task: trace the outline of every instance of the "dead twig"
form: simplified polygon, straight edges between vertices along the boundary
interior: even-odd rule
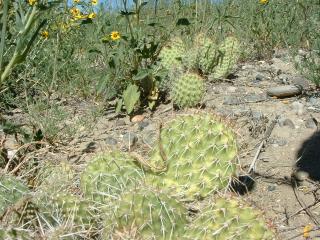
[[[251,173],[256,170],[255,169],[256,163],[259,157],[261,150],[267,141],[267,140],[270,136],[276,124],[279,117],[279,115],[277,115],[273,121],[271,123],[267,129],[263,138],[261,142],[258,147],[257,151],[253,159],[253,160],[250,165],[248,172],[248,174],[252,174]]]

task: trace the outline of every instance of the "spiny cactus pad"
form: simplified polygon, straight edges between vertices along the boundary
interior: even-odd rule
[[[87,167],[81,175],[81,188],[87,198],[90,198],[101,203],[104,203],[106,199],[110,199],[121,192],[128,187],[133,187],[141,185],[144,178],[144,173],[142,169],[138,168],[134,162],[134,159],[129,156],[128,154],[122,153],[119,151],[113,151],[97,157],[88,163]]]
[[[269,240],[274,239],[274,233],[267,225],[262,217],[260,212],[252,207],[246,205],[239,199],[218,198],[211,204],[204,208],[188,229],[185,234],[185,239],[190,240],[233,240],[237,239],[256,240]]]
[[[226,38],[219,49],[222,53],[222,57],[219,62],[219,63],[214,69],[212,76],[214,78],[219,78],[226,77],[230,72],[236,63],[239,57],[240,50],[240,46],[238,40],[234,37],[230,37],[232,36]]]
[[[196,37],[194,43],[197,54],[197,62],[198,66],[204,73],[208,73],[212,72],[213,68],[218,64],[219,54],[218,49],[217,51],[217,46],[212,39],[201,33]]]
[[[175,80],[175,81],[172,87],[172,96],[173,102],[181,108],[189,107],[193,107],[200,103],[202,99],[205,92],[204,83],[203,79],[197,74],[193,73],[185,73]]]
[[[235,162],[237,151],[235,136],[232,130],[216,117],[206,113],[198,113],[177,117],[165,125],[161,130],[159,142],[151,154],[150,163],[153,166],[160,166],[167,163],[166,171],[159,174],[148,175],[147,182],[157,186],[162,189],[168,189],[168,193],[182,200],[189,201],[205,197],[209,194],[224,189],[228,186],[230,180],[236,173],[237,165]]]
[[[25,185],[20,181],[13,176],[7,175],[4,175],[0,176],[0,215],[9,207],[17,202],[24,196],[28,193],[28,187]]]
[[[20,229],[16,228],[18,229],[10,228],[12,229],[2,229],[0,226],[0,239],[9,240],[29,240],[34,238],[30,235],[29,235],[28,231]]]
[[[169,43],[161,49],[160,54],[159,52],[160,65],[166,69],[170,70],[174,68],[178,68],[181,67],[182,55],[183,57],[184,51],[184,45],[183,41],[180,38],[176,37],[172,39],[171,39]]]
[[[187,222],[186,218],[187,210],[186,208],[174,199],[170,198],[163,194],[151,190],[141,189],[136,189],[123,193],[115,203],[112,215],[106,219],[105,239],[132,239],[165,240],[171,240],[180,239],[184,232],[184,228]]]

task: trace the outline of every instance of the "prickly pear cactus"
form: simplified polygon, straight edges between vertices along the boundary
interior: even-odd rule
[[[218,64],[219,54],[217,47],[213,40],[202,33],[200,33],[195,39],[194,43],[197,54],[197,63],[199,68],[206,74],[212,72],[213,68]]]
[[[46,215],[55,219],[59,219],[61,221],[72,221],[76,226],[80,225],[84,226],[89,224],[93,221],[94,217],[93,211],[91,211],[91,207],[89,202],[77,196],[73,195],[69,193],[62,193],[60,194],[52,195],[47,199],[46,203],[42,204],[42,212],[47,214]]]
[[[259,211],[245,204],[238,199],[219,198],[203,209],[198,217],[194,221],[185,233],[185,240],[192,240],[240,240],[244,239],[251,240],[270,240],[275,239],[274,233],[267,225]]]
[[[134,160],[128,154],[122,153],[119,151],[113,151],[97,157],[88,163],[86,168],[81,175],[81,187],[86,197],[98,202],[105,202],[106,198],[108,200],[115,195],[119,194],[128,187],[133,187],[141,185],[144,178],[144,172],[139,168],[135,165]]]
[[[226,38],[219,49],[221,51],[222,55],[221,59],[219,60],[219,64],[215,67],[211,76],[211,78],[222,78],[227,76],[230,72],[236,63],[239,57],[240,53],[240,46],[238,40],[234,37],[231,36]]]
[[[25,185],[20,181],[13,176],[7,175],[2,175],[4,176],[0,176],[0,215],[9,207],[16,203],[28,193],[28,187]]]
[[[183,41],[180,38],[176,37],[172,39],[171,39],[167,45],[162,48],[158,56],[160,60],[160,65],[166,69],[171,70],[169,69],[180,68],[181,64],[182,58],[184,54],[184,45]]]
[[[202,99],[205,92],[204,82],[203,80],[198,74],[194,73],[185,73],[175,80],[172,87],[172,94],[171,92],[172,98],[174,103],[181,108],[192,107],[197,106],[195,105],[199,104]]]
[[[74,184],[75,172],[71,164],[67,162],[63,161],[58,164],[48,163],[44,164],[41,168],[35,179],[35,184],[37,187],[37,192],[41,192],[45,194],[55,194],[60,193],[67,190],[68,188],[72,188],[73,182]]]
[[[115,202],[111,216],[107,216],[106,221],[104,235],[104,239],[128,239],[169,240],[181,239],[184,232],[184,227],[187,222],[186,218],[187,210],[183,205],[175,200],[157,192],[151,190],[141,189],[136,189],[123,193]]]
[[[30,234],[29,236],[28,231],[20,229],[16,228],[18,229],[10,228],[12,229],[2,229],[0,226],[0,239],[9,240],[27,240],[34,239]]]
[[[161,189],[168,189],[168,193],[184,201],[191,201],[203,198],[210,194],[226,188],[229,184],[229,180],[236,174],[237,165],[235,159],[237,152],[236,140],[233,132],[230,128],[217,118],[208,113],[199,113],[177,117],[160,129],[160,135],[159,142],[151,154],[150,161],[150,165],[155,166],[162,166],[166,171],[152,175],[148,175],[147,182],[151,184],[155,185]]]

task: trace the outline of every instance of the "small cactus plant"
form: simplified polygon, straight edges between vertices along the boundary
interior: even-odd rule
[[[135,165],[135,160],[128,155],[119,151],[113,151],[99,156],[89,162],[86,168],[81,175],[81,187],[86,197],[98,202],[102,203],[120,193],[128,187],[132,187],[140,185],[144,178],[144,172]]]
[[[195,105],[199,104],[202,99],[205,92],[204,83],[203,79],[197,74],[195,73],[185,73],[175,80],[172,87],[172,96],[173,102],[181,108],[192,107],[197,106]]]
[[[271,240],[275,238],[274,233],[267,225],[260,212],[252,207],[249,206],[238,199],[226,198],[219,198],[214,200],[214,202],[205,207],[200,213],[198,217],[192,222],[185,234],[185,240],[225,240],[232,239],[239,240],[243,239],[252,240]]]
[[[240,46],[238,41],[235,37],[229,36],[231,37],[227,37],[219,48],[219,52],[220,50],[222,52],[222,56],[220,60],[219,59],[219,63],[214,69],[211,77],[216,78],[222,78],[227,76],[230,72],[236,63],[239,57],[240,50]]]
[[[224,189],[228,186],[230,179],[236,174],[237,166],[235,159],[237,152],[236,140],[233,131],[226,125],[216,117],[206,113],[200,113],[181,116],[177,117],[165,125],[161,131],[158,144],[151,153],[150,161],[150,165],[157,166],[163,165],[164,172],[147,175],[147,181],[156,186],[162,189],[168,189],[168,193],[184,201],[192,201],[203,198],[212,193]]]
[[[9,175],[3,175],[1,176],[0,177],[0,215],[3,214],[6,209],[16,203],[28,193],[29,191],[27,186],[13,176]]]
[[[180,38],[176,37],[169,41],[169,43],[162,48],[159,54],[160,64],[163,67],[168,70],[181,67],[181,64],[182,58],[184,54],[184,45],[183,41]]]
[[[187,210],[183,205],[175,200],[155,191],[143,189],[132,189],[131,191],[125,192],[115,201],[115,206],[113,206],[111,216],[107,216],[106,221],[106,227],[104,233],[104,239],[146,239],[169,240],[180,239],[184,232],[184,228],[187,222],[186,218]]]

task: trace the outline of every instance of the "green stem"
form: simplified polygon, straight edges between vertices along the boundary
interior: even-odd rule
[[[0,74],[2,71],[3,54],[4,52],[5,42],[6,34],[7,22],[8,8],[9,0],[4,0],[3,18],[2,21],[3,25],[2,26],[1,36],[0,53]],[[1,83],[0,85],[1,87]]]

